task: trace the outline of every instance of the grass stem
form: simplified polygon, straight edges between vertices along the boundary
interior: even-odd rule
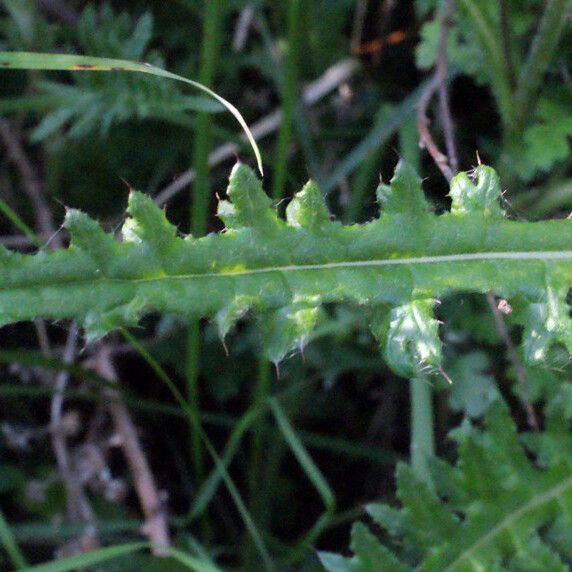
[[[281,87],[282,95],[282,106],[283,118],[279,132],[275,160],[274,174],[271,195],[273,199],[277,200],[283,196],[288,162],[288,148],[291,140],[293,119],[296,102],[298,67],[297,55],[299,40],[298,36],[300,24],[300,0],[290,0],[288,7],[287,38],[287,53],[283,79]]]
[[[193,160],[196,177],[192,190],[191,207],[191,232],[196,236],[203,236],[207,229],[207,219],[210,190],[209,186],[208,157],[211,145],[210,116],[204,112],[198,116],[193,144]],[[203,37],[201,48],[201,65],[199,73],[199,81],[205,85],[212,85],[215,73],[215,67],[220,39],[219,28],[222,0],[207,0],[205,4],[204,12]],[[188,327],[186,361],[187,396],[188,402],[194,413],[193,417],[197,424],[200,417],[199,381],[200,361],[200,325],[198,320],[191,320]],[[199,487],[204,477],[204,458],[199,427],[193,427],[191,435],[191,459],[196,486]]]

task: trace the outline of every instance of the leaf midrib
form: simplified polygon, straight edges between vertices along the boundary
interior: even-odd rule
[[[467,548],[450,564],[444,570],[444,572],[453,572],[459,564],[463,563],[473,554],[488,543],[502,531],[510,527],[511,524],[530,511],[557,498],[568,489],[572,488],[572,475],[564,481],[544,492],[534,495],[529,502],[524,504],[516,510],[508,514],[499,522],[477,541]]]
[[[233,277],[286,272],[295,272],[361,268],[374,268],[378,267],[426,265],[444,263],[488,262],[504,260],[518,262],[532,261],[559,262],[572,261],[572,251],[513,251],[495,252],[461,253],[430,256],[342,261],[326,263],[281,265],[207,272],[176,274],[168,274],[163,272],[159,275],[143,277],[132,277],[126,278],[101,275],[97,276],[89,276],[84,279],[57,280],[51,283],[33,284],[26,284],[22,283],[5,287],[0,286],[0,292],[5,291],[32,288],[40,289],[49,287],[66,286],[71,286],[80,284],[108,282],[136,284],[172,280],[188,280],[202,278]]]
[[[177,279],[181,280],[204,277],[229,277],[278,272],[283,272],[375,267],[405,265],[449,263],[478,261],[507,260],[516,261],[539,260],[572,261],[572,251],[530,251],[526,252],[503,252],[465,253],[419,257],[349,261],[343,261],[327,263],[299,265],[283,265],[227,271],[199,273],[177,274],[165,274],[159,277],[128,279],[109,279],[121,281],[153,281],[169,279]]]

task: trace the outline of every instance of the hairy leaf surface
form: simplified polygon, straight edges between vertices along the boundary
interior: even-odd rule
[[[421,367],[440,367],[441,354],[437,323],[430,310],[441,297],[456,291],[487,292],[518,300],[525,329],[525,351],[530,360],[541,359],[548,345],[567,343],[571,324],[564,298],[572,279],[572,220],[525,222],[507,220],[498,204],[500,185],[494,170],[480,165],[471,179],[463,172],[451,182],[452,212],[437,216],[430,212],[421,190],[421,181],[409,166],[400,162],[390,185],[377,189],[382,214],[367,224],[345,226],[331,220],[319,189],[311,182],[295,196],[287,209],[287,221],[278,218],[256,175],[247,166],[237,163],[231,175],[226,199],[219,202],[218,214],[227,227],[223,232],[200,238],[181,237],[150,198],[132,191],[120,242],[82,212],[69,210],[64,221],[72,240],[67,250],[26,255],[0,250],[0,320],[3,324],[40,317],[53,319],[74,318],[82,324],[90,338],[101,336],[115,327],[136,324],[141,315],[152,310],[187,317],[208,317],[216,320],[224,337],[236,319],[251,311],[262,316],[269,355],[275,362],[305,342],[318,318],[321,304],[342,301],[372,309],[372,326],[392,367],[404,376]]]

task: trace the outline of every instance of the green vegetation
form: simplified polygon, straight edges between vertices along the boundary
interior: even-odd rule
[[[21,570],[240,570],[360,572],[388,571],[567,570],[572,566],[572,421],[570,288],[572,284],[571,101],[572,6],[569,0],[403,2],[375,4],[359,0],[122,2],[2,0],[0,6],[0,225],[0,305],[2,437],[0,441],[0,567]]]

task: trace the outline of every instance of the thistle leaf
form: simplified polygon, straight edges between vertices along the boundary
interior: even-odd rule
[[[396,167],[394,175],[389,185],[381,183],[378,187],[376,194],[378,203],[381,209],[387,213],[398,213],[406,215],[418,215],[427,214],[429,210],[428,204],[424,196],[421,186],[421,179],[410,165],[401,159]]]
[[[216,319],[222,337],[249,309],[261,319],[265,346],[275,362],[306,343],[316,322],[321,304],[336,302],[355,304],[372,309],[385,308],[382,319],[379,312],[372,326],[390,366],[401,375],[408,376],[441,367],[442,353],[437,321],[431,316],[435,301],[456,291],[493,292],[522,307],[514,316],[525,328],[526,356],[533,360],[538,351],[559,343],[571,347],[565,294],[572,281],[572,220],[558,220],[530,223],[505,220],[496,202],[501,191],[495,172],[479,166],[476,185],[461,177],[453,186],[455,213],[439,217],[427,211],[418,178],[405,163],[400,163],[389,189],[384,189],[380,201],[385,207],[380,218],[362,225],[345,226],[331,221],[318,188],[310,182],[287,209],[288,224],[278,218],[254,171],[239,163],[232,171],[227,199],[219,204],[219,214],[228,227],[224,232],[199,238],[179,236],[164,214],[150,199],[133,190],[130,196],[122,243],[81,212],[69,209],[64,223],[71,235],[70,249],[26,255],[0,251],[0,320],[2,324],[41,317],[52,319],[73,318],[85,326],[89,337],[100,336],[113,328],[134,324],[145,312],[158,311],[185,317]]]
[[[491,168],[484,165],[480,165],[475,169],[473,177],[477,184],[472,183],[466,173],[460,173],[451,180],[451,187],[449,195],[452,199],[451,213],[455,214],[478,214],[490,218],[503,218],[504,212],[500,206],[499,201],[501,194],[500,182],[497,173]]]
[[[297,193],[286,209],[286,217],[289,225],[295,227],[301,227],[311,231],[317,232],[330,222],[330,214],[328,210],[322,194],[317,186],[313,181],[309,181],[299,193]]]
[[[316,306],[307,305],[302,302],[282,308],[268,315],[263,322],[263,332],[266,357],[274,363],[278,363],[287,355],[294,350],[303,348],[318,319],[320,308]]]
[[[442,361],[442,348],[438,333],[438,322],[433,318],[432,309],[434,304],[434,300],[414,300],[408,304],[392,309],[381,328],[373,327],[374,334],[381,340],[382,351],[388,364],[395,372],[404,377],[413,377],[427,367],[440,368]]]
[[[276,214],[271,208],[271,200],[263,191],[261,182],[250,168],[239,162],[234,167],[230,176],[227,194],[231,201],[220,201],[218,215],[225,224],[228,229],[252,228],[261,232],[268,232],[276,229],[279,223]]]
[[[565,346],[568,352],[572,352],[572,320],[569,315],[570,309],[565,300],[567,289],[563,288],[557,289],[548,282],[545,292],[545,301],[537,303],[530,303],[526,306],[525,315],[523,321],[525,328],[523,339],[523,347],[525,358],[529,363],[539,363],[546,360],[549,349],[558,343]]]

